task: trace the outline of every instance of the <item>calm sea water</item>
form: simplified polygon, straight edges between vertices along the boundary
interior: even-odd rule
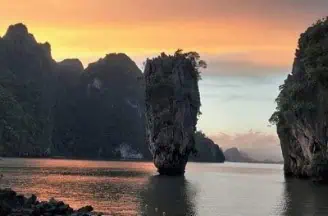
[[[106,215],[145,215],[154,216],[158,215],[175,216],[264,216],[270,215],[275,216],[319,216],[328,215],[328,187],[315,185],[309,181],[295,180],[285,180],[283,176],[282,165],[256,164],[243,164],[227,163],[223,164],[189,163],[185,177],[166,177],[158,176],[152,163],[134,162],[112,162],[94,161],[33,159],[5,159],[0,162],[0,172],[4,174],[4,179],[0,182],[2,187],[10,187],[21,193],[28,195],[33,193],[43,200],[47,200],[52,197],[69,203],[72,207],[76,208],[89,204],[95,207],[95,211],[102,212]]]

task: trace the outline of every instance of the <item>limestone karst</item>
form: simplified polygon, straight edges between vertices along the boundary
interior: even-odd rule
[[[167,55],[163,52],[159,57],[149,60],[147,60],[144,73],[146,90],[146,135],[148,144],[153,157],[153,161],[160,174],[171,175],[182,175],[185,171],[185,167],[187,163],[189,155],[195,150],[195,136],[198,113],[200,113],[200,95],[198,87],[198,81],[200,77],[199,68],[205,66],[205,62],[199,60],[199,55],[193,52],[189,53],[183,53],[180,49],[173,55]]]
[[[77,59],[68,59],[58,62],[52,59],[50,43],[39,43],[24,24],[16,24],[9,27],[6,33],[0,40],[0,156],[8,156],[41,157],[58,156],[78,158],[119,159],[140,158],[144,160],[150,160],[151,156],[145,140],[145,90],[143,74],[136,64],[125,54],[109,54],[84,68],[82,62]],[[222,158],[216,158],[219,148],[209,140],[203,138],[198,142],[201,143],[199,156],[193,159],[204,161],[222,161]],[[209,154],[214,149],[216,154]]]
[[[319,20],[319,21],[307,29],[300,37],[292,71],[288,76],[283,85],[280,86],[280,93],[276,100],[277,104],[277,109],[270,119],[271,122],[276,124],[284,159],[284,168],[285,174],[289,176],[306,177],[310,177],[319,180],[328,180],[328,156],[327,152],[328,134],[328,102],[327,98],[328,94],[328,19]]]

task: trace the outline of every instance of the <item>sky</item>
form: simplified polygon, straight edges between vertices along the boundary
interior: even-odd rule
[[[197,51],[208,64],[208,68],[202,72],[202,80],[200,84],[202,107],[202,115],[197,127],[212,138],[224,149],[234,145],[244,149],[264,147],[264,151],[280,153],[279,144],[274,127],[270,127],[268,121],[275,108],[274,100],[278,93],[278,87],[290,72],[299,35],[318,19],[328,16],[328,0],[163,0],[4,0],[0,0],[0,29],[2,35],[10,24],[23,22],[41,43],[47,41],[51,44],[53,57],[58,61],[68,58],[79,58],[85,66],[109,53],[123,52],[129,55],[141,68],[146,58],[154,56],[164,51],[169,53],[181,48],[187,51]]]

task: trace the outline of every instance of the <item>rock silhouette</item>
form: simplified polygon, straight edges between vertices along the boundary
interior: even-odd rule
[[[90,206],[85,206],[77,210],[73,210],[70,206],[62,201],[58,201],[52,198],[48,201],[39,201],[36,195],[32,194],[32,196],[28,198],[22,195],[17,195],[17,193],[10,189],[0,189],[0,215],[5,216],[11,216],[18,215],[31,216],[52,215],[56,215],[60,216],[61,215],[81,216],[102,215],[92,212],[94,207]]]
[[[159,57],[147,61],[145,68],[146,104],[146,135],[150,150],[153,156],[153,161],[160,174],[171,175],[183,175],[190,153],[195,152],[195,138],[194,136],[196,131],[197,117],[200,112],[200,96],[198,87],[199,73],[199,67],[205,66],[204,62],[200,60],[198,53],[183,53],[179,49],[173,56],[162,53]]]
[[[328,103],[326,99],[328,95],[328,19],[323,19],[307,29],[300,37],[292,72],[280,87],[281,92],[276,100],[277,104],[277,110],[272,116],[270,121],[276,124],[284,159],[284,171],[287,176],[308,177],[321,181],[328,181],[328,156],[327,152],[328,132]]]
[[[82,62],[77,59],[67,59],[57,63],[52,57],[50,43],[39,43],[24,24],[19,23],[9,27],[6,33],[0,40],[0,156],[17,157],[50,157],[54,156],[75,158],[106,159],[136,159],[151,160],[151,155],[146,143],[145,116],[145,91],[144,78],[141,71],[133,60],[123,53],[115,53],[109,54],[84,68]],[[199,141],[200,155],[194,160],[209,161],[222,161],[222,157],[218,159],[220,148],[203,135]],[[193,69],[198,69],[200,62],[195,52],[184,56],[180,52],[181,58],[188,58],[192,65]],[[193,116],[191,119],[194,125],[195,120]],[[197,106],[193,112],[198,112]],[[196,106],[196,102],[191,102]]]

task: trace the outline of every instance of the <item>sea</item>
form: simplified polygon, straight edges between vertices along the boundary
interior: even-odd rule
[[[52,198],[66,202],[73,208],[77,208],[87,205],[92,205],[96,211],[105,215],[113,215],[171,216],[324,216],[328,215],[328,186],[318,185],[308,180],[286,179],[283,174],[283,165],[275,164],[221,163],[188,163],[184,177],[171,177],[159,176],[152,162],[127,162],[51,159],[25,159],[5,158],[0,161],[0,173],[4,176],[0,181],[0,188],[11,188],[27,196],[34,194],[41,200],[48,200]]]

